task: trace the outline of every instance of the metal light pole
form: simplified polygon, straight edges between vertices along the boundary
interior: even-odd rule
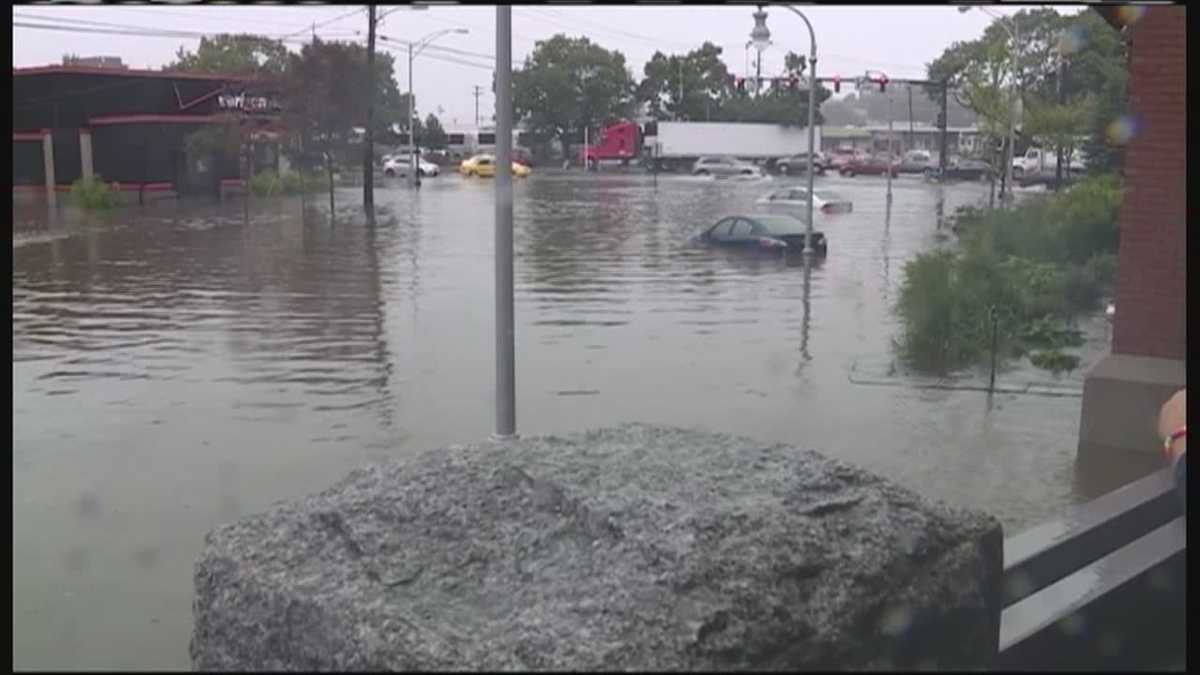
[[[456,28],[437,31],[426,36],[416,43],[409,43],[408,52],[409,92],[409,144],[411,184],[420,187],[419,164],[416,154],[415,138],[416,124],[416,118],[415,101],[413,91],[413,62],[416,56],[426,47],[439,37],[449,34],[466,34],[470,31],[465,28]]]
[[[1012,18],[996,13],[985,6],[978,6],[981,10],[999,21],[1001,26],[1012,40],[1012,74],[1013,78],[1008,120],[1008,145],[1006,155],[1005,182],[1006,186],[1001,195],[1002,199],[1006,196],[1011,196],[1013,185],[1013,173],[1012,169],[1015,140],[1015,128],[1016,106],[1019,94],[1021,44],[1018,23]],[[960,13],[964,13],[976,6],[966,6],[957,8]]]
[[[810,35],[809,75],[810,79],[808,102],[808,149],[807,180],[808,192],[806,209],[807,213],[807,221],[804,254],[812,255],[813,213],[815,131],[814,125],[817,90],[817,48],[814,31],[807,17],[798,9],[785,5],[784,8],[794,13],[804,21]],[[767,13],[758,5],[759,10],[754,15],[756,24],[751,33],[751,39],[759,48],[760,60],[762,50],[770,45],[770,33],[766,26]]]
[[[888,95],[888,108],[889,112],[888,121],[888,131],[889,135],[888,139],[887,194],[887,204],[890,209],[893,200],[892,185],[892,174],[891,163],[895,154],[894,145],[893,120],[893,98],[891,92]]]
[[[513,268],[513,200],[511,166],[512,156],[512,51],[511,6],[500,5],[496,9],[496,154],[494,226],[496,345],[496,429],[493,437],[500,441],[516,438],[515,391],[515,362]]]

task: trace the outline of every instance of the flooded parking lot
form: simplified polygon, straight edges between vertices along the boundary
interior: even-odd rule
[[[254,201],[245,220],[240,202],[160,204],[97,216],[33,207],[14,209],[13,284],[14,666],[18,668],[187,668],[193,565],[206,531],[223,522],[326,487],[360,464],[488,436],[493,424],[492,183],[449,175],[426,181],[418,193],[390,180],[376,191],[380,223],[369,229],[355,212],[360,193],[341,189],[338,223],[317,214],[302,219],[299,200]],[[1082,372],[1056,379],[1024,366],[1000,374],[1002,388],[1041,384],[1067,395],[1047,396],[933,388],[893,367],[894,305],[904,263],[918,253],[953,243],[938,226],[939,215],[988,198],[985,183],[938,186],[913,177],[896,180],[889,214],[883,178],[819,177],[817,187],[853,201],[853,211],[817,219],[829,242],[829,257],[811,267],[690,246],[687,237],[726,214],[755,211],[765,191],[802,180],[720,181],[673,176],[542,173],[515,183],[517,423],[521,435],[563,433],[631,421],[690,427],[794,444],[862,465],[933,497],[990,511],[1012,532],[1048,518],[1094,491],[1075,466]],[[1100,318],[1086,323],[1085,369],[1107,348],[1106,325]]]

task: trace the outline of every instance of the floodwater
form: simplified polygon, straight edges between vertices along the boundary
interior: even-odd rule
[[[356,466],[452,443],[478,441],[494,430],[493,183],[448,175],[427,180],[417,193],[391,180],[376,191],[380,223],[371,230],[355,212],[359,191],[342,189],[337,224],[319,212],[302,219],[299,200],[254,202],[246,221],[240,204],[160,204],[95,216],[67,209],[15,208],[13,254],[13,662],[15,668],[188,668],[193,563],[212,527],[328,486]],[[890,344],[897,326],[892,310],[905,261],[946,241],[936,215],[987,198],[984,184],[937,187],[916,179],[898,179],[889,216],[883,178],[820,177],[817,187],[852,199],[855,211],[817,222],[829,239],[829,258],[811,267],[688,246],[686,237],[725,214],[754,210],[754,200],[787,181],[718,181],[667,176],[542,173],[515,183],[518,431],[524,435],[564,433],[632,421],[700,428],[795,444],[862,465],[933,497],[993,512],[1010,532],[1044,521],[1096,490],[1074,465],[1081,398],[920,388],[929,381],[894,372]],[[1078,394],[1081,373],[1057,379],[1020,366],[1000,374],[999,386],[1018,389],[1035,382]],[[1106,324],[1089,322],[1085,367],[1106,349]]]

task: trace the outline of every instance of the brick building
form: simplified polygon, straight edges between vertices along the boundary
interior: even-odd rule
[[[99,175],[105,180],[118,182],[123,190],[165,192],[214,192],[222,179],[237,178],[240,168],[226,158],[187,156],[186,139],[191,133],[215,124],[236,123],[245,134],[263,134],[279,127],[279,108],[269,84],[242,76],[141,70],[72,64],[13,69],[13,195],[35,193],[53,202],[55,193],[65,191],[78,178]]]
[[[1130,43],[1130,110],[1136,132],[1125,153],[1125,192],[1120,215],[1119,263],[1111,353],[1086,375],[1078,451],[1082,454],[1098,448],[1156,453],[1159,448],[1154,426],[1159,407],[1174,391],[1186,385],[1186,267],[1187,263],[1186,164],[1186,6],[1128,6],[1096,8]]]

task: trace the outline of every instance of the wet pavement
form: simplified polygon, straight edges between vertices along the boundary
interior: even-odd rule
[[[494,422],[492,182],[449,175],[427,180],[418,193],[390,180],[375,192],[381,215],[375,229],[363,226],[357,190],[340,190],[338,223],[317,212],[302,218],[300,200],[255,201],[245,221],[241,203],[164,203],[97,216],[62,208],[51,218],[43,206],[14,209],[13,278],[14,668],[188,668],[193,565],[206,531],[223,522],[326,487],[360,464],[488,436]],[[829,258],[811,267],[690,246],[687,237],[723,215],[747,210],[768,190],[802,180],[718,181],[677,176],[542,173],[515,183],[517,424],[521,435],[563,433],[633,421],[681,426],[791,443],[859,464],[936,498],[993,512],[1011,533],[1047,519],[1113,481],[1080,471],[1075,463],[1082,371],[1058,379],[1021,365],[1000,374],[998,385],[1016,390],[1036,385],[1056,396],[943,389],[893,367],[894,306],[904,263],[920,252],[952,244],[936,215],[987,199],[986,184],[934,186],[918,178],[897,179],[889,216],[883,178],[820,177],[816,187],[853,200],[854,212],[817,219],[829,242]],[[1083,369],[1107,349],[1106,323],[1088,320]]]

